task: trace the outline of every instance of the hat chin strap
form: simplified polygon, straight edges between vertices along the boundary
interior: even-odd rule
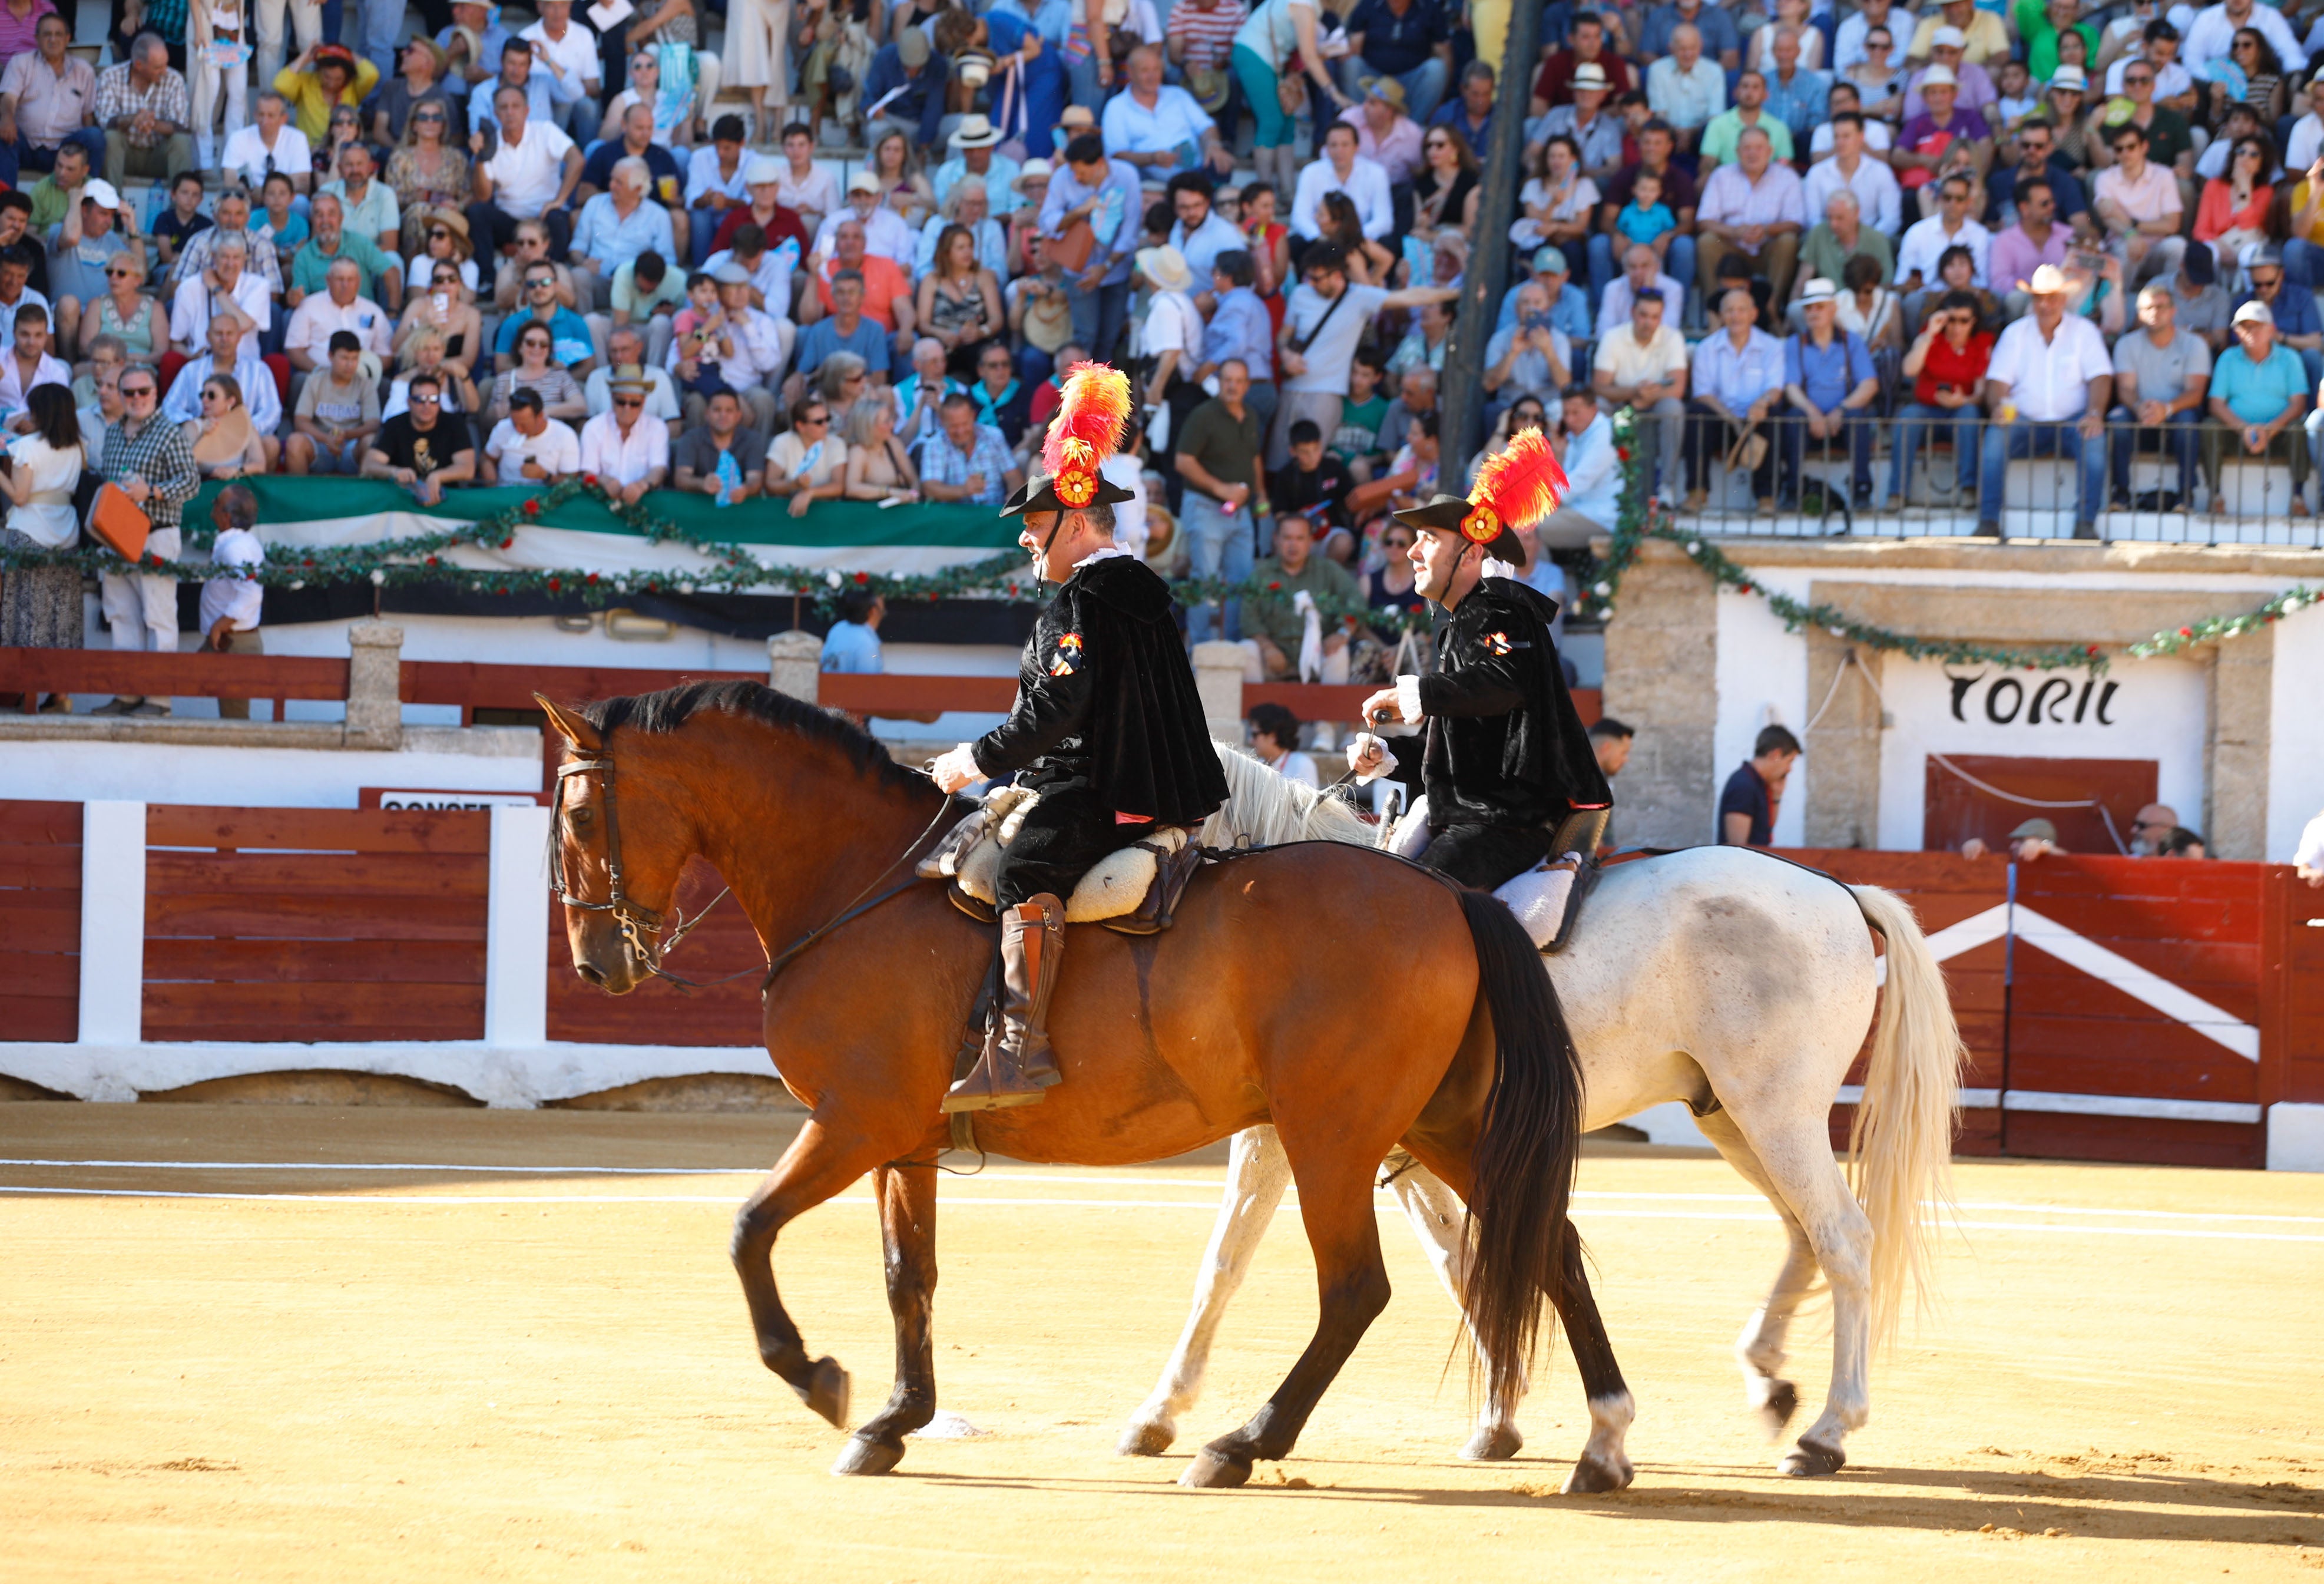
[[[1457,554],[1443,593],[1431,594],[1425,597],[1432,603],[1436,604],[1449,614],[1455,607],[1447,602],[1444,596],[1458,580],[1462,565],[1469,551],[1472,549],[1481,551],[1485,548],[1462,535],[1462,551]],[[1459,597],[1465,598],[1466,593],[1473,591],[1477,581],[1481,581],[1481,564],[1484,558],[1480,553],[1479,562],[1480,575]]]

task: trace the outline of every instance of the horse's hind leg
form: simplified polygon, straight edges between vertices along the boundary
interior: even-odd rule
[[[890,1153],[856,1132],[853,1146],[841,1150],[817,1119],[810,1117],[775,1169],[737,1213],[729,1250],[742,1286],[761,1362],[786,1382],[813,1411],[836,1427],[846,1428],[850,1377],[834,1357],[811,1358],[779,1298],[771,1266],[772,1248],[782,1227],[879,1164]]]
[[[1584,1450],[1563,1486],[1565,1494],[1596,1493],[1623,1488],[1632,1482],[1633,1469],[1623,1445],[1634,1414],[1634,1403],[1620,1373],[1591,1289],[1577,1228],[1568,1219],[1563,1229],[1562,1250],[1564,1295],[1558,1307],[1584,1388],[1592,1428]]]
[[[1116,1448],[1119,1456],[1157,1456],[1167,1450],[1176,1438],[1176,1420],[1196,1402],[1219,1323],[1247,1272],[1250,1256],[1262,1239],[1290,1181],[1289,1162],[1274,1127],[1261,1125],[1233,1135],[1227,1181],[1218,1218],[1197,1275],[1193,1307],[1175,1350],[1151,1395],[1131,1416]]]
[[[887,1407],[857,1431],[831,1471],[836,1475],[881,1474],[892,1469],[904,1457],[904,1436],[927,1425],[935,1414],[936,1395],[932,1336],[932,1300],[937,1275],[935,1251],[936,1167],[931,1162],[895,1163],[881,1167],[873,1174],[882,1227],[888,1295],[895,1327],[897,1353],[895,1382]]]
[[[1464,1314],[1470,1250],[1467,1236],[1466,1209],[1458,1195],[1425,1166],[1410,1157],[1393,1157],[1391,1187],[1446,1291]],[[1525,1442],[1515,1423],[1516,1402],[1504,1403],[1489,1398],[1480,1409],[1475,1429],[1458,1456],[1469,1460],[1503,1460],[1514,1457]]]
[[[1770,1440],[1779,1438],[1799,1406],[1796,1385],[1778,1374],[1785,1360],[1788,1329],[1800,1303],[1812,1289],[1818,1269],[1812,1247],[1798,1219],[1727,1112],[1720,1110],[1698,1119],[1700,1128],[1739,1174],[1766,1195],[1782,1219],[1788,1241],[1784,1261],[1766,1302],[1749,1317],[1738,1341],[1737,1355],[1745,1381],[1748,1404],[1761,1418]]]
[[[1845,1464],[1844,1439],[1868,1418],[1868,1367],[1870,1337],[1871,1224],[1855,1199],[1831,1151],[1825,1107],[1758,1102],[1748,1097],[1742,1105],[1729,1099],[1728,1109],[1780,1199],[1800,1227],[1831,1292],[1833,1356],[1831,1386],[1824,1411],[1777,1465],[1782,1472],[1797,1475],[1832,1474]]]
[[[1320,1301],[1319,1324],[1306,1349],[1272,1396],[1244,1426],[1210,1443],[1181,1476],[1179,1484],[1194,1487],[1239,1487],[1248,1482],[1255,1461],[1287,1457],[1315,1404],[1389,1298],[1389,1284],[1380,1250],[1371,1192],[1373,1169],[1383,1149],[1377,1144],[1367,1155],[1314,1163],[1296,1175],[1302,1196],[1301,1211],[1316,1263]]]

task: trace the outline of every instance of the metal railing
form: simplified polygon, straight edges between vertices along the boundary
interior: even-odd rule
[[[1909,403],[1883,416],[1849,420],[1836,436],[1811,436],[1804,415],[1783,412],[1747,430],[1690,402],[1678,459],[1665,456],[1656,420],[1642,415],[1637,433],[1649,443],[1640,487],[1653,484],[1687,530],[1729,536],[1969,537],[1997,525],[2002,537],[2320,548],[2324,542],[2311,503],[2324,479],[2305,427],[2291,426],[2254,454],[2240,431],[2189,414],[2163,426],[2143,426],[2118,407],[2094,440],[2083,441],[2078,423],[1999,422],[1975,413],[1967,421]]]

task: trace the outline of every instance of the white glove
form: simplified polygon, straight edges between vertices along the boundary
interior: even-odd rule
[[[1364,785],[1393,772],[1399,763],[1383,740],[1370,732],[1358,732],[1348,746],[1347,751],[1350,769],[1356,773],[1357,784]]]
[[[936,759],[929,773],[939,790],[950,794],[987,778],[974,759],[971,745],[964,743]]]

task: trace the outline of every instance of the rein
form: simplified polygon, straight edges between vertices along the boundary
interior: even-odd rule
[[[749,968],[709,981],[695,981],[667,972],[662,961],[733,889],[727,885],[689,920],[679,914],[663,940],[665,915],[628,896],[622,863],[613,760],[610,750],[570,748],[571,759],[558,767],[552,807],[552,835],[562,817],[567,778],[598,773],[605,817],[609,897],[597,903],[576,897],[566,880],[561,838],[553,839],[550,862],[552,893],[569,909],[612,913],[625,943],[651,975],[688,992],[717,986],[762,971]],[[833,919],[807,932],[768,961],[760,987],[762,998],[784,967],[824,937],[919,883],[914,874],[875,895],[870,894],[900,866],[911,861],[953,809],[953,800],[946,797],[927,826]]]

